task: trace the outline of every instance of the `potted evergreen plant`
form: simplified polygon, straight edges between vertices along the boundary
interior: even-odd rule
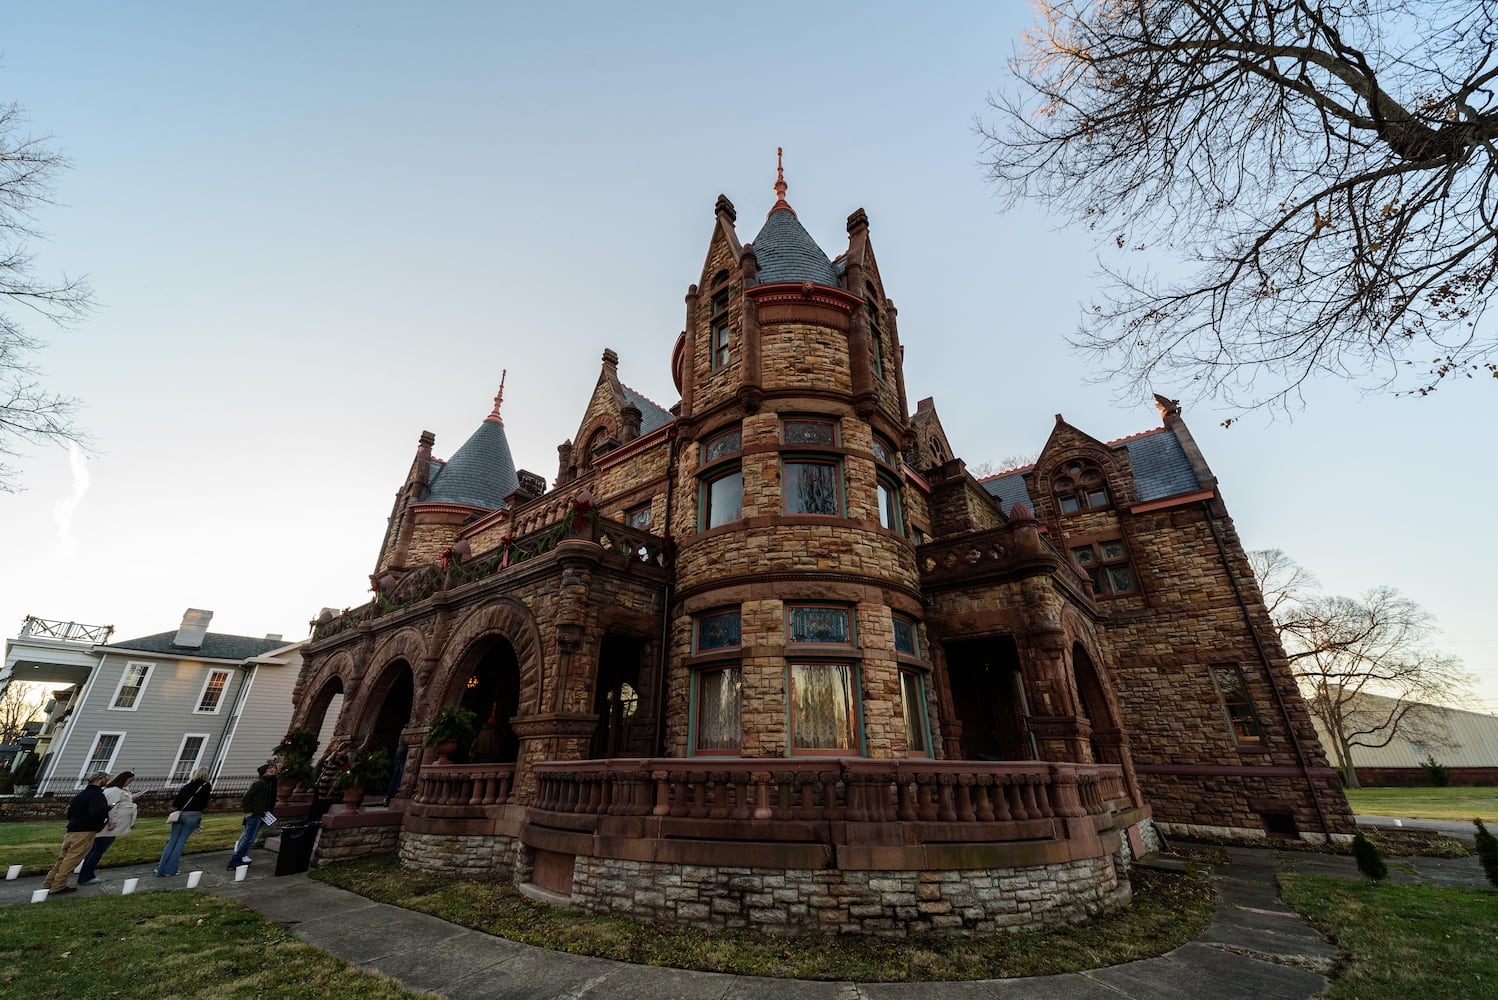
[[[342,772],[334,783],[334,788],[344,793],[343,801],[349,812],[357,811],[367,788],[372,786],[381,788],[389,781],[392,771],[392,763],[388,751],[381,749],[357,751],[353,756],[347,769]]]
[[[435,764],[449,764],[449,756],[460,746],[471,740],[477,728],[477,713],[460,706],[447,706],[440,710],[433,719],[424,740],[424,745],[434,748],[438,756]]]

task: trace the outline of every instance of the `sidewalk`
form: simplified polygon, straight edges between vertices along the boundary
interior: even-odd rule
[[[1126,998],[1242,1000],[1309,998],[1327,989],[1327,978],[1312,969],[1329,969],[1336,949],[1279,902],[1273,876],[1278,868],[1357,878],[1351,858],[1254,848],[1225,848],[1228,861],[1214,870],[1220,900],[1214,920],[1199,939],[1158,958],[1079,973],[1036,978],[943,983],[863,984],[783,980],[656,968],[553,952],[468,930],[427,915],[372,901],[299,875],[275,877],[273,853],[260,850],[245,882],[234,882],[226,852],[187,856],[178,878],[156,879],[148,865],[103,870],[107,882],[39,905],[60,905],[90,893],[118,893],[125,877],[140,877],[138,892],[183,889],[186,871],[203,870],[200,888],[240,903],[285,926],[296,937],[359,966],[390,976],[412,990],[437,992],[456,1000],[580,1000],[597,997],[612,1000],[909,1000],[983,1000],[1026,997],[1041,1000],[1122,1000]],[[1486,885],[1477,859],[1390,859],[1394,881],[1426,881],[1446,885]],[[41,877],[0,882],[0,904],[27,904]]]

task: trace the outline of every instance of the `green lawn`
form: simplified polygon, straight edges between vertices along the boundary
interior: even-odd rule
[[[1099,967],[1160,955],[1194,938],[1206,928],[1215,906],[1211,882],[1203,872],[1181,875],[1133,868],[1134,903],[1125,910],[1076,925],[968,938],[936,937],[893,939],[847,935],[833,941],[818,935],[795,937],[656,926],[533,903],[506,882],[478,882],[469,877],[404,871],[389,857],[360,860],[313,870],[312,877],[379,901],[439,916],[450,922],[524,943],[573,953],[650,965],[761,976],[870,982],[983,979],[1055,974]]]
[[[60,820],[0,823],[0,870],[15,864],[24,864],[23,875],[45,874],[57,859],[65,834],[66,822]],[[142,817],[129,835],[116,839],[102,859],[100,869],[158,861],[166,843],[169,827],[164,817]],[[242,831],[242,813],[205,815],[202,827],[188,840],[186,854],[232,849]]]
[[[217,998],[295,997],[299,1000],[400,1000],[417,996],[391,980],[358,969],[296,939],[281,927],[234,903],[204,893],[183,891],[69,899],[65,902],[10,906],[4,912],[4,933],[0,937],[0,995],[38,1000],[167,1000]]]
[[[1490,824],[1498,822],[1498,787],[1415,787],[1411,788],[1366,788],[1346,791],[1347,797],[1354,812],[1358,814],[1464,821],[1480,818]]]
[[[1280,877],[1283,899],[1333,940],[1344,954],[1327,1000],[1460,1000],[1498,996],[1498,892],[1483,890],[1381,884],[1376,886],[1366,881],[1287,874]]]

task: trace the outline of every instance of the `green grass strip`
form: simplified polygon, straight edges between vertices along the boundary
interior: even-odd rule
[[[62,900],[12,906],[4,909],[4,933],[0,935],[0,995],[38,1000],[194,1000],[228,998],[295,997],[301,1000],[392,1000],[418,996],[389,979],[362,970],[297,940],[281,927],[232,902],[200,892],[183,891]]]
[[[1486,890],[1384,884],[1376,886],[1366,881],[1288,874],[1280,876],[1283,899],[1338,945],[1345,955],[1327,1000],[1471,1000],[1478,997],[1498,997],[1498,893]]]

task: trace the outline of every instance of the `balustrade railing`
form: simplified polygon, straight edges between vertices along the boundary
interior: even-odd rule
[[[514,522],[515,539],[459,562],[451,556],[441,564],[433,563],[413,570],[391,589],[365,604],[312,622],[313,641],[326,639],[381,616],[418,604],[436,593],[494,575],[554,550],[562,541],[575,538],[595,542],[625,563],[664,566],[667,558],[665,541],[656,535],[596,516],[594,511],[577,512],[569,502],[551,504]]]
[[[106,643],[112,634],[114,625],[89,625],[68,621],[50,620],[28,615],[24,619],[19,638],[35,638],[94,644]]]
[[[1057,763],[841,759],[826,762],[737,759],[654,759],[540,763],[534,766],[538,784],[533,808],[550,812],[589,815],[646,816],[750,822],[801,821],[988,823],[1106,815],[1131,804],[1118,766]]]
[[[418,805],[480,807],[507,803],[514,785],[515,764],[457,765],[424,765],[420,772],[413,802]]]

